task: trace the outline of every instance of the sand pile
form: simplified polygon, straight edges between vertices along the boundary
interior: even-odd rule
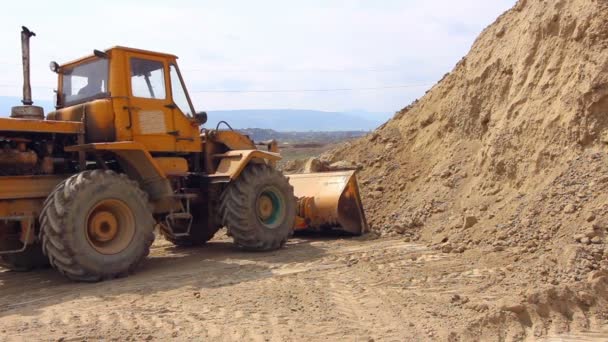
[[[536,210],[534,218],[559,216],[564,228],[578,226],[576,218],[591,218],[590,212],[598,212],[591,221],[608,219],[601,208],[593,209],[583,203],[602,197],[608,138],[608,3],[604,1],[582,0],[558,1],[522,0],[482,33],[467,56],[419,101],[397,113],[393,119],[365,138],[344,145],[322,157],[329,162],[346,161],[362,167],[361,176],[368,217],[377,231],[396,230],[410,231],[418,226],[423,239],[434,239],[439,228],[443,233],[468,231],[472,233],[497,224],[513,223],[522,213],[521,202],[531,204],[531,199],[549,189],[556,190],[581,180],[589,189],[586,195],[574,192],[555,199],[549,211]],[[597,166],[577,179],[567,176],[595,161]],[[425,223],[437,217],[449,220],[449,224],[436,227]],[[531,222],[518,223],[522,231],[531,230]]]
[[[344,145],[321,157],[329,163],[343,161],[362,167],[360,175],[368,218],[376,232],[382,235],[402,235],[407,239],[423,241],[447,253],[463,253],[472,258],[497,258],[528,266],[513,274],[514,283],[556,286],[586,283],[590,273],[608,269],[606,237],[608,230],[608,73],[608,2],[603,0],[574,0],[564,1],[520,0],[515,7],[504,14],[481,34],[466,57],[421,99],[396,114],[393,119],[365,138]]]

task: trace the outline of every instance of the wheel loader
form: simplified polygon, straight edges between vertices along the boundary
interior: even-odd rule
[[[11,270],[28,270],[49,264],[71,280],[92,282],[128,275],[148,255],[155,236],[156,226],[165,238],[177,246],[200,246],[209,240],[224,226],[238,248],[253,251],[267,251],[281,248],[296,229],[338,229],[361,235],[368,230],[353,171],[286,176],[276,169],[276,162],[281,158],[275,141],[260,150],[249,137],[230,130],[200,128],[206,121],[206,113],[194,110],[175,56],[168,54],[117,46],[61,65],[51,61],[50,68],[58,77],[54,111],[44,116],[43,109],[33,105],[30,84],[30,38],[36,34],[24,27],[21,33],[24,81],[22,105],[13,107],[9,118],[0,118],[0,263]]]

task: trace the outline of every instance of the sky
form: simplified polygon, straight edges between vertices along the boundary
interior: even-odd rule
[[[115,45],[120,45],[175,54],[197,110],[260,109],[276,108],[311,109],[330,111],[363,111],[393,113],[420,97],[467,53],[478,34],[502,13],[514,5],[516,0],[313,0],[184,0],[162,1],[153,0],[55,1],[30,0],[5,2],[0,17],[0,46],[4,47],[0,59],[0,96],[21,96],[21,73],[20,26],[25,25],[38,35],[31,40],[33,99],[51,100],[57,77],[48,68],[49,61],[66,62]]]

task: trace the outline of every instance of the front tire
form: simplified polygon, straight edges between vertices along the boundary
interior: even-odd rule
[[[137,183],[120,174],[107,170],[82,171],[59,184],[46,200],[40,218],[42,229],[42,247],[52,266],[71,280],[92,282],[124,276],[133,271],[137,266],[149,253],[150,247],[154,239],[154,221],[146,193],[141,190]]]
[[[277,249],[282,247],[293,233],[296,210],[296,203],[292,187],[285,176],[280,172],[265,164],[250,164],[241,174],[239,178],[228,186],[222,195],[220,210],[222,222],[226,226],[236,245],[241,248],[252,251],[268,251]]]

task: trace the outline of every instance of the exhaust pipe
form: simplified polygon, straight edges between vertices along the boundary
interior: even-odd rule
[[[26,27],[22,25],[21,37],[22,53],[23,75],[23,96],[22,100],[23,106],[18,106],[12,107],[11,113],[11,117],[15,118],[44,120],[44,111],[42,107],[37,106],[33,106],[30,77],[30,38],[36,35]]]
[[[22,50],[23,77],[24,78],[23,91],[23,97],[22,101],[23,105],[30,106],[33,104],[31,92],[30,73],[30,38],[36,34],[31,31],[26,27],[22,26],[21,38]]]

